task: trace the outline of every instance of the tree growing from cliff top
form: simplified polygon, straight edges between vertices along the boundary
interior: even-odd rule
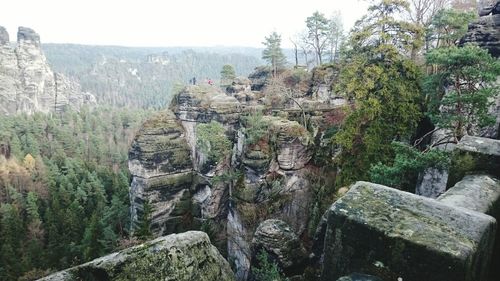
[[[265,48],[262,53],[262,58],[268,62],[271,65],[273,76],[276,77],[278,70],[283,68],[286,63],[286,58],[281,48],[281,37],[278,33],[274,32],[267,37],[265,37],[265,41],[261,44],[265,44]]]
[[[315,52],[315,56],[317,65],[322,64],[325,50],[327,48],[328,44],[331,34],[331,29],[330,22],[323,14],[316,11],[311,16],[306,19],[307,32],[306,43],[312,47]]]
[[[230,85],[231,81],[236,78],[236,75],[234,67],[231,65],[227,64],[223,66],[221,72],[220,71],[221,77],[221,84],[222,86],[226,86]]]
[[[407,10],[407,2],[398,0],[385,0],[369,8],[369,14],[357,23],[349,42],[351,47],[347,52],[340,75],[338,90],[345,92],[346,97],[353,103],[353,107],[346,118],[343,125],[334,138],[335,143],[341,147],[342,151],[337,161],[341,169],[338,180],[340,184],[347,184],[357,180],[368,180],[368,171],[371,164],[380,162],[385,163],[391,160],[393,152],[391,146],[393,140],[409,138],[421,116],[418,104],[418,98],[421,92],[419,83],[420,73],[418,68],[408,57],[408,52],[420,43],[413,41],[413,34],[418,31],[409,23],[398,20],[395,14]]]
[[[456,46],[460,40],[467,32],[469,23],[476,18],[476,14],[473,12],[468,12],[451,9],[444,9],[437,12],[431,20],[427,33],[427,40],[434,48]]]
[[[437,145],[444,141],[456,142],[466,135],[473,135],[477,129],[494,124],[495,119],[488,111],[493,102],[492,98],[499,94],[499,87],[494,84],[500,72],[500,62],[492,57],[487,51],[476,46],[468,45],[464,47],[437,48],[427,55],[427,63],[437,66],[438,72],[427,77],[426,90],[431,99],[430,117],[436,126],[451,133],[430,146]]]

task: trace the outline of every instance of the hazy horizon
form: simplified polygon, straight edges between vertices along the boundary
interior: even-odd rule
[[[9,33],[11,41],[16,41],[17,27],[22,26],[31,28],[40,34],[42,44],[54,43],[105,46],[136,47],[246,47],[262,48],[264,37],[275,31],[282,35],[282,47],[287,48],[291,47],[290,39],[305,28],[305,19],[317,10],[328,17],[332,16],[336,11],[340,11],[346,33],[357,20],[366,13],[367,1],[311,0],[305,5],[300,5],[286,1],[272,1],[256,0],[252,1],[218,0],[208,1],[186,0],[172,3],[150,0],[137,1],[127,0],[115,0],[99,1],[95,0],[79,1],[49,0],[44,1],[30,0],[8,0],[0,11],[0,26],[4,26]]]

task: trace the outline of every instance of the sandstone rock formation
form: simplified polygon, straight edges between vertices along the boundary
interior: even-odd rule
[[[136,223],[142,214],[144,202],[148,202],[152,208],[152,231],[158,235],[163,235],[184,230],[183,223],[183,216],[190,213],[191,190],[193,179],[193,167],[190,156],[191,150],[185,140],[183,128],[172,112],[161,112],[146,121],[136,136],[129,152],[129,170],[133,176],[130,191],[132,223]]]
[[[263,221],[257,228],[252,241],[253,253],[257,254],[261,249],[266,251],[272,259],[274,259],[287,274],[300,273],[300,270],[307,256],[306,251],[301,242],[290,226],[283,221],[274,219]]]
[[[488,50],[491,55],[498,58],[500,55],[500,1],[482,1],[479,6],[479,19],[469,25],[467,34],[461,39],[460,44],[472,43]]]
[[[398,278],[409,281],[425,280],[429,281],[440,280],[486,280],[494,241],[496,222],[494,218],[478,212],[452,206],[433,200],[379,185],[359,181],[345,196],[332,205],[328,212],[326,233],[324,243],[324,260],[321,276],[322,280],[333,280],[351,272],[362,272],[375,275],[386,280],[398,280]]]
[[[35,112],[59,112],[69,108],[77,110],[84,104],[95,104],[95,97],[88,93],[83,93],[80,88],[79,84],[70,80],[61,74],[55,73],[51,70],[41,49],[39,36],[36,32],[29,28],[23,27],[19,27],[17,38],[17,45],[15,49],[11,47],[8,35],[4,27],[0,27],[0,114],[7,114],[24,113],[31,114]]]
[[[229,281],[234,280],[234,276],[228,263],[211,243],[208,237],[204,232],[191,231],[180,234],[174,234],[156,239],[141,245],[123,250],[97,259],[92,261],[54,274],[38,280],[45,281],[66,281],[89,280],[155,280],[188,281]]]
[[[255,98],[261,94],[250,90],[250,81],[240,79],[241,83],[234,85],[234,92],[223,92],[218,88],[206,85],[189,85],[175,96],[169,108],[173,113],[163,113],[148,120],[136,137],[130,150],[129,166],[133,179],[131,187],[132,218],[135,223],[141,216],[144,203],[148,202],[153,208],[153,230],[156,235],[163,235],[184,230],[210,226],[214,229],[217,242],[220,247],[226,241],[228,256],[233,262],[237,279],[246,281],[253,253],[251,245],[254,231],[261,222],[267,219],[280,219],[288,224],[291,231],[298,236],[306,234],[309,222],[312,189],[308,170],[313,155],[314,137],[303,126],[303,112],[297,115],[290,114],[290,118],[265,115],[260,122],[267,128],[260,139],[251,144],[247,140],[247,132],[253,128],[245,119],[263,108]],[[207,154],[196,146],[200,136],[198,127],[213,121],[220,123],[233,147],[231,156],[216,163],[208,159]],[[308,115],[322,116],[323,112],[317,113],[313,106]],[[318,126],[325,120],[317,118],[313,126]]]

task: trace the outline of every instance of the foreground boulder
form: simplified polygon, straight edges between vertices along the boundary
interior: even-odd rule
[[[324,259],[321,276],[322,280],[335,280],[352,272],[362,272],[377,276],[385,280],[428,281],[448,280],[461,281],[486,280],[493,245],[496,226],[496,220],[490,216],[477,212],[444,204],[437,201],[372,183],[357,182],[345,196],[332,205],[327,214],[327,226],[324,239]]]
[[[463,208],[487,214],[493,217],[498,221],[500,218],[500,180],[497,179],[489,175],[469,175],[464,177],[461,181],[456,184],[444,194],[440,196],[437,200],[445,204]],[[490,280],[496,280],[495,278],[500,276],[500,232],[497,230],[491,265],[490,276]]]
[[[457,145],[452,159],[452,163],[450,170],[449,178],[447,184],[448,188],[452,186],[462,179],[467,174],[489,174],[497,178],[500,178],[500,140],[469,136],[464,136]]]
[[[252,243],[253,244],[254,254],[258,254],[260,250],[265,250],[272,258],[276,260],[285,273],[301,269],[300,266],[305,260],[307,256],[306,252],[301,242],[290,226],[283,221],[275,219],[270,219],[261,223],[256,230]]]
[[[227,261],[222,257],[215,247],[211,245],[208,236],[202,232],[191,231],[180,234],[174,234],[156,239],[141,245],[120,251],[92,261],[54,274],[38,280],[49,281],[92,280],[135,280],[206,281],[224,281],[234,280],[234,276]]]

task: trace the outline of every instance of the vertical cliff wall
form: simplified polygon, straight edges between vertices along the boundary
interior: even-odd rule
[[[11,45],[9,36],[5,28],[0,26],[0,114],[7,114],[24,113],[31,114],[35,112],[59,112],[69,108],[77,110],[84,104],[95,104],[95,97],[88,93],[83,93],[80,88],[79,84],[70,80],[62,74],[54,73],[51,69],[44,54],[41,49],[40,41],[40,37],[36,32],[29,28],[23,27],[19,27],[17,35],[17,44],[14,49]]]

